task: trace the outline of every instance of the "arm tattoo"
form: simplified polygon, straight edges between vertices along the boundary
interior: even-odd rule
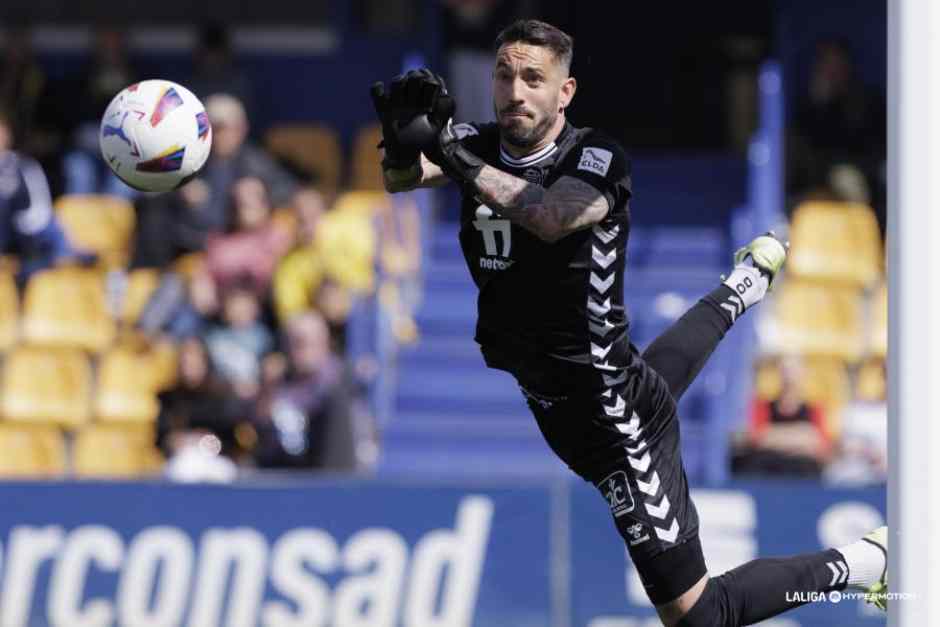
[[[544,241],[554,242],[571,233],[593,225],[601,221],[609,211],[608,201],[601,192],[589,184],[572,177],[562,177],[547,189],[489,166],[484,166],[474,181],[480,200],[500,214],[530,231]]]

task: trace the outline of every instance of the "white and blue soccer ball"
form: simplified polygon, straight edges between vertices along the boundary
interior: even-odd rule
[[[116,175],[131,187],[142,191],[163,192],[175,189],[195,176],[208,160],[212,139],[212,131],[204,105],[191,91],[176,83],[164,80],[146,80],[129,86],[116,95],[107,108],[101,121],[99,143],[102,156]]]

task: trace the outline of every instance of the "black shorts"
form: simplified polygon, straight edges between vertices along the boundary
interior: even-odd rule
[[[688,484],[680,456],[680,437],[676,403],[665,380],[637,355],[630,366],[614,371],[602,371],[590,366],[567,365],[561,368],[536,368],[514,373],[543,434],[553,451],[577,474],[597,487],[607,502],[618,530],[625,542],[651,600],[657,605],[673,600],[687,590],[707,572],[698,537],[698,515],[690,497]]]

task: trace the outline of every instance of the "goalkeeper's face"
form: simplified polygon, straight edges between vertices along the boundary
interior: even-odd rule
[[[575,81],[568,74],[568,68],[546,47],[517,42],[504,44],[498,51],[493,79],[495,115],[501,131],[502,138],[510,144],[521,149],[537,147],[551,130],[560,130],[560,117],[574,95]]]

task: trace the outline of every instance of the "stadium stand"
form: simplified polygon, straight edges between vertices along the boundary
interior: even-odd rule
[[[313,177],[319,187],[330,194],[340,189],[342,178],[344,160],[339,138],[335,130],[327,126],[315,124],[303,125],[290,124],[273,127],[265,134],[265,146],[274,155]]]

